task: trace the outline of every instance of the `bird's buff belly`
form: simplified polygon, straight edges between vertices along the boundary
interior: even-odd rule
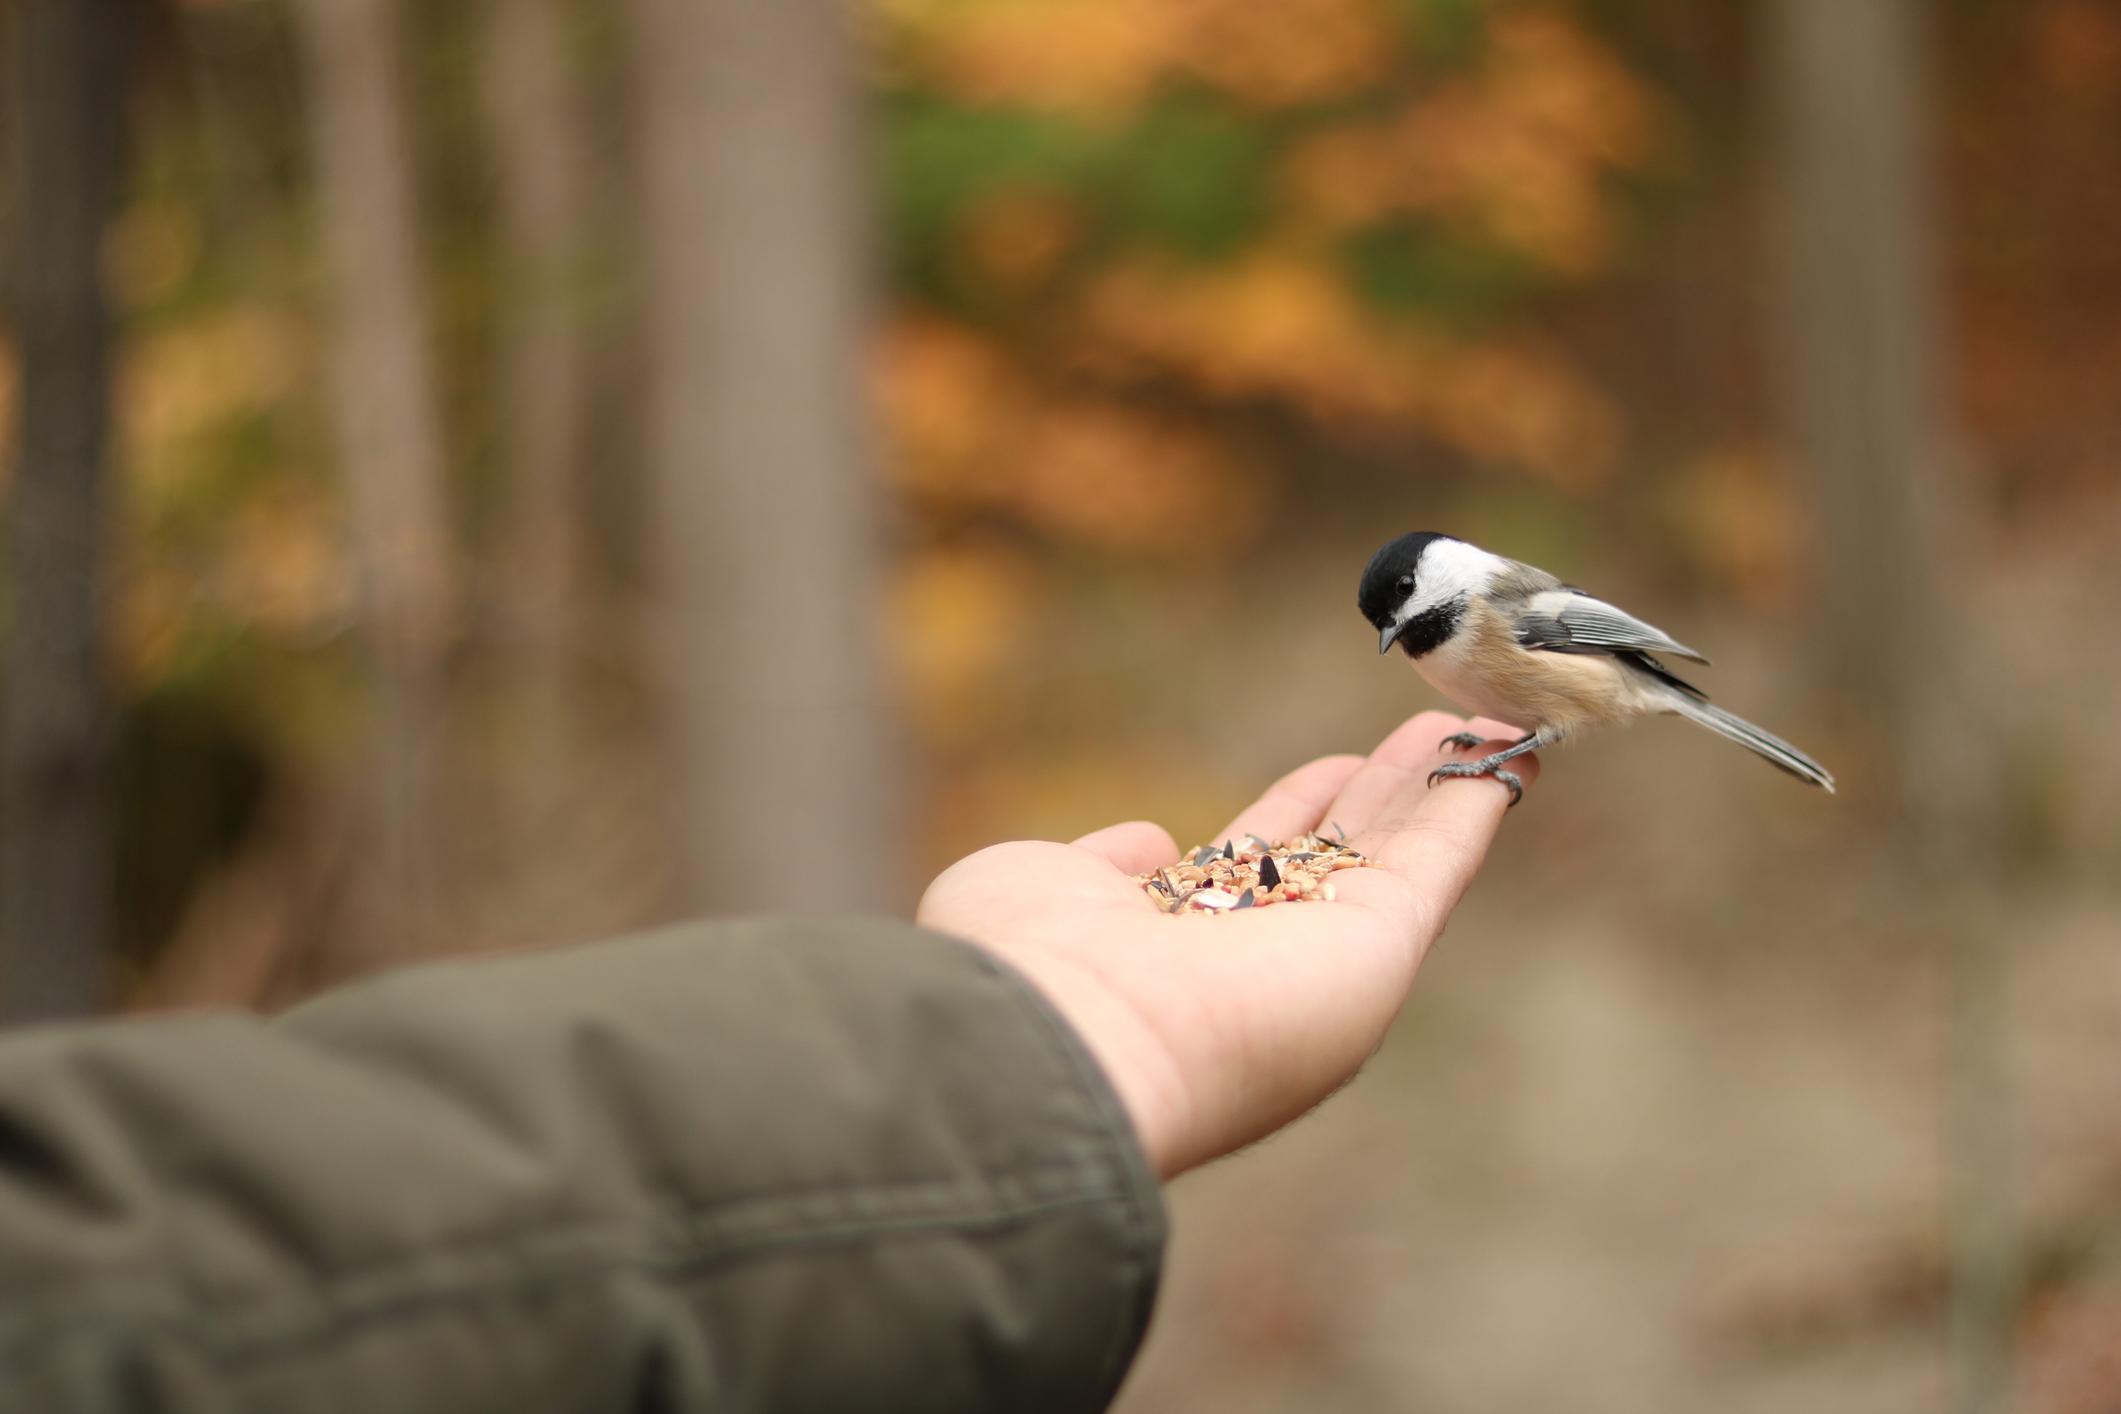
[[[1613,724],[1657,708],[1647,701],[1640,682],[1611,657],[1523,651],[1501,631],[1476,620],[1472,631],[1458,636],[1414,662],[1417,669],[1434,688],[1458,705],[1526,732],[1536,731],[1553,744],[1584,730]]]
[[[1482,674],[1454,644],[1447,644],[1413,661],[1415,668],[1428,683],[1449,700],[1476,715],[1504,722],[1524,732],[1535,731],[1539,725],[1521,703],[1502,700],[1493,690],[1492,678]]]

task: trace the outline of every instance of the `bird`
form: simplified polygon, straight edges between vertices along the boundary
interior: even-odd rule
[[[1516,757],[1596,729],[1654,714],[1677,714],[1732,739],[1797,778],[1833,793],[1833,776],[1804,752],[1708,702],[1705,693],[1667,670],[1655,653],[1707,664],[1704,656],[1618,608],[1538,568],[1488,552],[1464,540],[1434,532],[1413,532],[1389,541],[1370,559],[1359,584],[1358,607],[1379,634],[1380,655],[1399,646],[1427,682],[1456,704],[1526,733],[1509,747],[1476,760],[1443,764],[1428,779],[1491,776],[1510,790],[1512,807],[1522,798],[1522,778],[1504,767]],[[1444,741],[1467,748],[1483,744],[1479,735],[1460,731]]]

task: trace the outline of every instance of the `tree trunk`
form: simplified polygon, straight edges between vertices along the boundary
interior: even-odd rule
[[[1903,830],[1909,915],[1939,940],[1950,988],[1949,1047],[1953,1408],[1963,1414],[2006,1408],[2018,1288],[2008,1186],[2008,1111],[2001,993],[2006,977],[1992,926],[1997,768],[1970,691],[1969,630],[1948,565],[1969,561],[1953,550],[1960,521],[1948,464],[1936,202],[1931,187],[1928,7],[1919,0],[1774,0],[1768,49],[1776,111],[1781,285],[1776,317],[1794,447],[1813,475],[1821,541],[1822,632],[1852,756],[1883,764],[1885,795]]]
[[[498,160],[505,295],[499,423],[511,490],[508,520],[500,550],[501,615],[518,733],[509,741],[517,778],[518,820],[528,834],[542,835],[565,809],[565,772],[573,737],[567,681],[580,560],[576,500],[582,396],[581,356],[570,277],[579,252],[585,163],[581,148],[579,107],[557,0],[489,0],[485,73],[492,148]]]
[[[374,955],[417,953],[434,921],[434,772],[443,703],[442,671],[457,619],[442,476],[443,455],[422,315],[412,177],[398,77],[397,35],[392,0],[301,0],[297,12],[305,49],[310,126],[324,247],[331,269],[335,324],[332,352],[339,458],[350,505],[355,552],[362,576],[378,718],[369,784],[374,793],[382,888],[362,947]]]
[[[890,751],[879,660],[878,495],[870,472],[860,368],[865,351],[867,187],[860,161],[847,14],[829,0],[632,0],[645,154],[646,241],[652,382],[650,504],[664,674],[676,753],[681,865],[691,907],[731,910],[872,908],[901,902]]]
[[[10,494],[9,626],[0,730],[0,1017],[23,1019],[86,1014],[102,1000],[114,904],[110,803],[114,717],[99,628],[104,570],[103,473],[109,430],[111,320],[99,259],[121,167],[125,60],[131,17],[129,0],[24,0],[15,37],[16,234],[13,303],[21,370],[19,451]]]

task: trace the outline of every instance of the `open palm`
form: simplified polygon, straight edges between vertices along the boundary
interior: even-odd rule
[[[918,909],[921,924],[977,942],[1027,975],[1073,1024],[1112,1080],[1154,1165],[1167,1177],[1258,1138],[1314,1106],[1362,1065],[1399,1009],[1423,958],[1477,869],[1510,801],[1507,789],[1490,779],[1427,780],[1437,763],[1460,758],[1443,740],[1468,724],[1436,711],[1405,722],[1368,756],[1323,757],[1282,778],[1216,838],[1291,839],[1331,819],[1348,829],[1351,844],[1382,867],[1335,873],[1336,903],[1285,905],[1214,916],[1163,914],[1128,876],[1176,861],[1179,847],[1162,827],[1141,821],[1111,826],[1068,844],[1016,841],[962,859],[932,882]],[[1474,732],[1511,741],[1519,734],[1498,722],[1475,721]],[[1536,778],[1537,760],[1526,758],[1521,774]]]

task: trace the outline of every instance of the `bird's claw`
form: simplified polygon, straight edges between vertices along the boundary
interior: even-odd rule
[[[1483,761],[1445,763],[1429,773],[1428,782],[1432,786],[1440,778],[1466,778],[1489,776],[1507,787],[1511,793],[1510,807],[1514,808],[1522,799],[1523,785],[1521,778],[1515,773]]]
[[[1468,731],[1459,731],[1443,738],[1439,745],[1466,748],[1477,747],[1485,743],[1486,738],[1479,734]]]

